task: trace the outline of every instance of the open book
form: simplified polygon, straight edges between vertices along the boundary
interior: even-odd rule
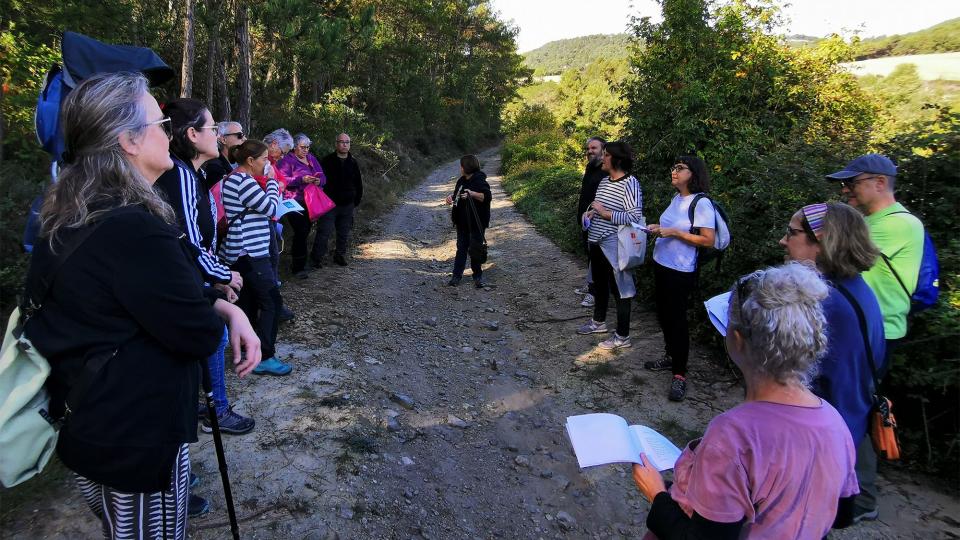
[[[277,205],[274,217],[278,219],[290,212],[297,211],[303,211],[303,207],[294,199],[282,199]]]
[[[596,413],[568,417],[566,427],[580,467],[582,468],[612,463],[624,462],[641,463],[640,454],[645,454],[651,465],[660,471],[672,469],[682,451],[662,435],[650,428],[638,425],[628,426],[627,422],[619,416],[607,413]]]

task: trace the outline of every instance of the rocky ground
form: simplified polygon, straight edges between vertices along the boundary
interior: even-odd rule
[[[446,286],[456,241],[443,198],[450,190],[457,163],[443,164],[411,191],[391,213],[370,224],[353,251],[349,267],[326,266],[307,280],[284,283],[284,296],[298,318],[282,328],[280,352],[296,367],[286,378],[230,378],[227,384],[237,410],[255,416],[258,428],[250,435],[225,438],[242,538],[431,538],[641,538],[648,504],[634,487],[627,466],[611,465],[580,471],[563,428],[566,416],[606,410],[659,430],[679,445],[701,434],[710,417],[736,404],[743,393],[736,376],[723,359],[693,350],[688,399],[679,405],[665,400],[669,374],[644,372],[642,362],[662,355],[662,339],[652,314],[636,309],[632,326],[633,348],[616,355],[595,348],[601,336],[576,336],[573,330],[589,316],[572,290],[581,285],[582,263],[558,250],[515,211],[496,177],[500,157],[492,150],[481,157],[494,191],[489,263],[484,268],[489,287],[477,291],[468,278],[457,289]],[[881,520],[832,535],[836,538],[959,538],[958,501],[908,477],[890,474],[881,479]],[[97,536],[98,525],[65,480],[50,496],[25,506],[6,522],[0,536],[14,538],[76,538]],[[211,498],[213,510],[190,524],[190,537],[201,539],[230,537],[211,436],[203,434],[191,450],[194,466],[204,479],[196,493]]]

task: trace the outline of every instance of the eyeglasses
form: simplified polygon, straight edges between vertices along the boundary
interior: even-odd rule
[[[685,170],[691,170],[686,165],[678,164],[677,164],[670,168],[671,172],[679,172]]]
[[[244,139],[245,138],[244,133],[243,131],[238,131],[240,132],[228,133],[221,135],[224,137],[234,136],[240,139]]]
[[[857,179],[849,180],[840,180],[841,187],[850,190],[852,190],[855,186],[864,181],[879,178],[883,175],[874,175]]]
[[[310,146],[308,145],[299,145],[295,148],[306,151],[310,149]]]
[[[146,123],[139,127],[147,127],[153,125],[159,125],[164,132],[168,140],[172,140],[173,136],[172,123],[169,117],[164,116],[164,117],[158,120]]]
[[[349,140],[337,140],[339,141],[335,141],[339,144],[349,144],[352,142]]]
[[[218,129],[218,125],[214,125],[210,126],[199,126],[193,127],[193,129],[198,130],[214,130]]]
[[[755,272],[741,277],[736,284],[736,289],[738,304],[738,319],[742,328],[744,324],[743,309],[744,304],[750,293],[750,285],[755,277],[757,277],[757,273]]]
[[[786,235],[789,239],[790,238],[798,234],[804,234],[807,232],[803,229],[798,229],[788,226],[786,229]]]

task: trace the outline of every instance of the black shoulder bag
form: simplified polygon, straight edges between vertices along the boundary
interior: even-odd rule
[[[473,198],[468,195],[467,199],[473,215],[480,233],[480,241],[474,241],[471,237],[471,241],[468,250],[471,259],[476,261],[480,264],[486,263],[488,256],[488,247],[484,233],[484,228],[478,214]]]

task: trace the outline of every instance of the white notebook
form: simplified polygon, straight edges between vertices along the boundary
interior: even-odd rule
[[[627,462],[641,463],[640,454],[645,454],[651,465],[660,471],[672,469],[682,451],[665,437],[649,427],[637,425],[629,426],[625,420],[619,416],[607,413],[596,413],[568,417],[566,427],[580,467],[583,468],[606,464]]]

